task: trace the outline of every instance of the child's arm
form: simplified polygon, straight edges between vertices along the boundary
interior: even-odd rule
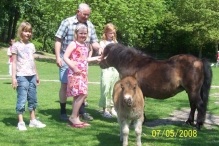
[[[36,62],[34,56],[34,55],[33,53],[34,63],[36,75],[36,80],[38,86],[40,84],[40,80],[36,66]]]
[[[69,59],[71,58],[69,58],[72,52],[76,47],[76,46],[75,42],[71,42],[66,49],[65,53],[64,54],[64,58],[63,58],[66,63],[69,67],[71,69],[76,73],[80,73],[81,72],[76,65],[77,64],[73,61]]]
[[[12,88],[15,89],[17,88],[18,84],[17,85],[16,72],[16,66],[17,58],[17,54],[12,54]]]
[[[97,56],[93,57],[88,57],[88,62],[99,61],[101,57],[102,56]]]

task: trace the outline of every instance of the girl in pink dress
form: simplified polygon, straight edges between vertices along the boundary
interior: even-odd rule
[[[64,55],[64,60],[68,66],[69,67],[68,72],[68,76],[67,89],[66,96],[68,97],[72,97],[73,95],[72,109],[72,113],[69,119],[72,124],[70,125],[75,128],[84,128],[84,126],[89,126],[91,125],[85,122],[81,122],[79,118],[79,109],[81,105],[84,101],[87,96],[88,86],[88,75],[87,77],[88,70],[87,72],[88,66],[88,61],[97,61],[99,57],[94,57],[88,58],[88,47],[86,43],[85,42],[87,38],[88,33],[88,29],[86,25],[80,23],[76,26],[75,31],[75,37],[74,35],[75,40],[70,43],[67,48]]]

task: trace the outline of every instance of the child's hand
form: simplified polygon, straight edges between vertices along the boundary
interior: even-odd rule
[[[17,85],[17,80],[16,79],[12,79],[12,88],[15,89],[17,88],[18,84]]]
[[[98,56],[97,61],[99,62],[103,60],[103,57],[102,56]]]
[[[40,84],[40,80],[38,76],[36,76],[36,82],[38,86]]]
[[[103,59],[103,55],[99,56],[98,55],[97,61],[98,65]]]
[[[57,58],[56,61],[56,63],[58,67],[62,67],[62,62],[61,58]]]
[[[82,71],[76,67],[76,68],[73,69],[75,75],[80,75]]]

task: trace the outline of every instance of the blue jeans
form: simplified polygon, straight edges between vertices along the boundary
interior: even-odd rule
[[[38,102],[37,103],[37,98],[36,93],[37,95],[36,86],[36,75],[32,75],[34,76],[16,76],[17,81],[18,85],[16,91],[17,89],[17,95],[16,112],[18,114],[23,114],[24,110],[25,112],[25,106],[27,100],[28,102],[28,110],[30,111],[35,110]]]
[[[61,51],[60,56],[62,60],[62,67],[59,68],[59,72],[60,82],[62,83],[66,83],[67,85],[67,78],[68,70],[68,66],[63,59],[64,53],[64,51]]]

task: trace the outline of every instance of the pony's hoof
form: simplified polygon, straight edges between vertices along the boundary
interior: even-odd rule
[[[201,128],[202,127],[198,124],[197,123],[194,127],[194,130],[200,130]]]
[[[199,131],[201,129],[196,128],[198,127],[193,127],[193,130]]]
[[[190,126],[194,126],[194,123],[188,120],[185,122],[185,125]]]

